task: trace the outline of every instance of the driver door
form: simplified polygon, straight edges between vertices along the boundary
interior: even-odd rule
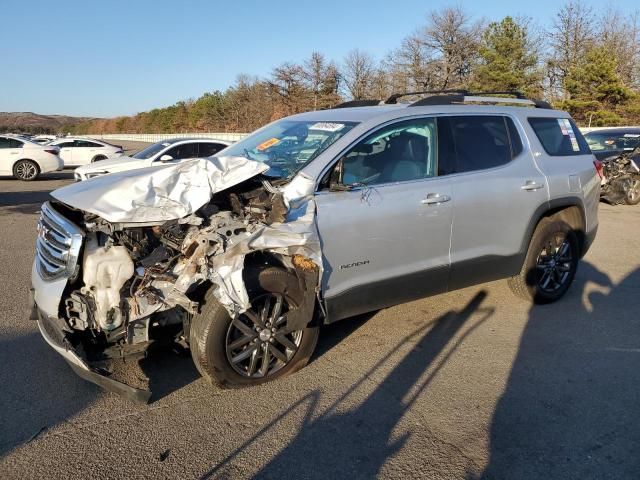
[[[420,118],[389,124],[371,134],[348,151],[325,176],[316,195],[318,229],[322,246],[324,271],[322,288],[327,308],[328,322],[446,291],[450,264],[449,252],[452,216],[451,187],[447,178],[437,178],[437,142],[435,118]]]

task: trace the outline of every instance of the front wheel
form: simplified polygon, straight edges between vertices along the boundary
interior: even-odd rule
[[[260,384],[294,372],[305,366],[314,351],[319,333],[319,327],[308,325],[303,329],[291,331],[287,328],[287,312],[298,307],[295,299],[301,298],[300,292],[288,290],[283,294],[257,289],[252,292],[250,309],[233,319],[210,291],[206,294],[201,311],[193,317],[190,329],[190,346],[193,360],[198,370],[207,380],[224,388],[238,388]],[[261,278],[270,277],[296,288],[298,283],[296,275],[279,268],[267,268],[259,274]]]
[[[14,165],[13,169],[13,173],[15,178],[23,181],[31,181],[36,179],[40,175],[40,170],[38,164],[30,160],[20,160]]]
[[[628,205],[637,205],[640,201],[640,176],[635,175],[630,177],[625,186],[625,192],[624,203]]]
[[[535,229],[523,266],[519,275],[510,278],[508,282],[511,289],[517,296],[541,304],[556,302],[566,293],[574,279],[579,259],[579,245],[577,236],[569,225],[564,221],[549,219],[543,219]]]

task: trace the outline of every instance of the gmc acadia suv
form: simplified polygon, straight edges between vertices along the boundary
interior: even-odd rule
[[[304,113],[273,122],[225,150],[221,156],[118,173],[67,186],[52,193],[55,200],[43,205],[32,277],[33,314],[46,341],[85,379],[139,400],[148,400],[150,392],[120,383],[109,372],[110,360],[143,353],[155,342],[178,342],[189,347],[197,368],[208,381],[224,387],[255,385],[295,371],[307,363],[317,342],[320,326],[362,313],[504,277],[517,295],[539,304],[560,300],[572,283],[578,263],[593,241],[598,227],[599,166],[569,114],[551,109],[545,102],[457,91],[429,92],[415,103],[398,103],[399,94],[385,101],[353,101],[328,110]]]

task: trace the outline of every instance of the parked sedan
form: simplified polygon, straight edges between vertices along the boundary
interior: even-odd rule
[[[57,146],[41,145],[25,139],[7,135],[2,135],[0,138],[0,175],[12,175],[16,178],[25,181],[35,180],[40,174],[60,170],[65,166],[59,155],[59,149]]]
[[[217,154],[231,144],[231,142],[214,139],[189,139],[180,138],[161,141],[151,145],[130,157],[124,156],[118,158],[96,162],[90,165],[80,167],[75,170],[75,179],[81,181],[109,173],[131,170],[168,163],[172,163],[194,158],[205,158]]]
[[[114,145],[101,141],[93,139],[77,138],[66,137],[55,140],[48,144],[59,147],[60,151],[60,155],[64,162],[64,167],[80,166],[107,159],[116,158],[125,154],[121,146]]]
[[[591,150],[599,161],[611,157],[615,157],[623,153],[628,153],[640,146],[640,127],[621,127],[617,128],[606,128],[593,130],[585,134],[585,138]]]

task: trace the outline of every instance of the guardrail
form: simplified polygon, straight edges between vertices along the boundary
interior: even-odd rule
[[[240,140],[248,135],[247,133],[219,133],[181,133],[159,134],[104,134],[82,135],[78,135],[78,137],[91,138],[106,140],[112,140],[135,141],[154,143],[159,141],[176,138],[209,138],[230,141],[234,142]]]

